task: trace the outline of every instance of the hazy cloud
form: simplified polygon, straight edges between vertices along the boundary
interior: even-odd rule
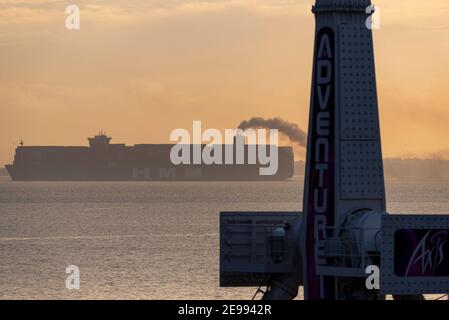
[[[314,20],[310,10],[313,0],[284,1],[280,0],[79,0],[75,1],[43,0],[3,0],[0,5],[0,119],[0,164],[11,161],[15,145],[22,137],[27,144],[85,144],[85,138],[99,129],[107,130],[118,141],[129,143],[166,142],[172,129],[191,126],[191,121],[200,119],[209,127],[232,128],[241,120],[257,115],[265,118],[282,117],[306,129],[308,120]],[[445,0],[411,0],[406,2],[379,0],[377,4],[381,7],[382,29],[375,32],[376,60],[380,99],[384,152],[386,156],[397,156],[409,153],[426,154],[449,148],[448,136],[449,70],[449,33],[446,27],[449,14],[449,2]],[[71,33],[65,29],[65,7],[76,2],[81,8],[81,31]],[[304,150],[297,147],[297,154],[304,156]]]

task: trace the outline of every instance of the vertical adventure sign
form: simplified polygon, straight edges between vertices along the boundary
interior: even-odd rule
[[[312,105],[309,135],[308,175],[306,205],[307,224],[306,235],[306,267],[305,284],[306,290],[305,294],[307,299],[333,299],[335,295],[335,282],[333,278],[317,276],[317,264],[326,264],[326,260],[319,257],[323,247],[319,244],[329,236],[327,228],[334,225],[334,157],[335,111],[335,38],[334,31],[328,27],[324,27],[317,32],[314,62],[314,71],[312,89]]]

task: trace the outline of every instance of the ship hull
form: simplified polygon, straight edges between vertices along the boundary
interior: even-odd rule
[[[294,173],[294,160],[292,148],[280,146],[278,158],[278,171],[273,175],[261,175],[261,168],[266,167],[259,164],[232,164],[208,165],[204,164],[196,165],[187,164],[173,165],[170,158],[170,151],[173,145],[137,145],[129,148],[123,145],[109,145],[103,148],[75,147],[17,147],[13,165],[7,165],[6,168],[13,181],[277,181],[290,179]]]
[[[258,168],[247,168],[249,167],[233,168],[227,167],[223,165],[223,168],[190,167],[154,168],[149,167],[143,168],[133,168],[118,170],[96,170],[92,169],[80,170],[72,170],[52,168],[40,168],[7,166],[7,170],[10,176],[13,181],[278,181],[290,179],[294,174],[278,174],[271,176],[263,176],[258,173]]]

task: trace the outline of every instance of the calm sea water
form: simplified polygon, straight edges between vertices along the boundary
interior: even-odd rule
[[[5,178],[0,179],[0,299],[225,299],[250,299],[256,289],[221,289],[218,284],[219,264],[218,215],[220,211],[260,210],[265,211],[299,211],[302,207],[302,178],[289,182],[261,183],[96,183],[32,183],[12,182]],[[387,181],[389,212],[422,213],[449,213],[449,181],[416,181]],[[81,270],[81,291],[70,291],[65,288],[65,267],[76,264]]]

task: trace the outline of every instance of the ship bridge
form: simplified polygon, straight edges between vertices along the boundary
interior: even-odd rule
[[[105,132],[100,131],[99,134],[92,138],[88,138],[90,148],[91,147],[102,146],[109,145],[112,138],[107,136]]]

